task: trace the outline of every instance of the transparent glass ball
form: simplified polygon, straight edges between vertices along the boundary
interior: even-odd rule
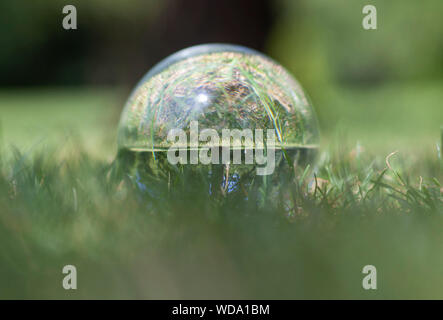
[[[223,129],[255,129],[272,130],[275,134],[275,149],[280,151],[276,158],[276,173],[272,176],[277,180],[288,175],[286,171],[277,169],[289,162],[284,157],[300,163],[310,163],[314,159],[319,143],[319,134],[316,116],[309,100],[296,80],[278,63],[266,56],[254,50],[240,46],[223,44],[207,44],[184,49],[166,58],[151,69],[136,86],[125,105],[119,125],[118,134],[118,147],[124,161],[130,164],[132,174],[141,188],[155,193],[161,181],[166,181],[169,189],[172,175],[177,174],[177,168],[166,161],[166,154],[172,143],[167,134],[172,130],[180,129],[189,133],[191,121],[197,121],[199,133],[206,129],[214,129],[221,137]],[[251,174],[251,164],[232,165],[218,164],[206,166],[197,165],[191,170],[205,170],[205,174],[211,182],[207,184],[216,191],[219,187],[227,193],[232,192],[240,188],[244,191],[254,178]],[[203,142],[199,142],[198,148],[202,147]],[[190,149],[189,144],[182,147]],[[154,182],[146,177],[155,178]],[[224,147],[221,141],[219,147]]]
[[[234,45],[211,44],[196,46],[182,50],[166,58],[150,70],[137,85],[127,102],[121,117],[118,135],[118,149],[137,150],[163,150],[171,145],[167,138],[168,132],[172,129],[188,130],[191,120],[198,121],[200,131],[206,128],[215,129],[221,135],[221,129],[275,129],[278,147],[290,148],[317,148],[319,141],[317,122],[312,106],[298,82],[279,64],[262,54],[251,49]]]

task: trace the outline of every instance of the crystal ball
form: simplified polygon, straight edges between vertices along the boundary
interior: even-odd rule
[[[222,129],[275,129],[276,147],[290,149],[298,148],[313,149],[318,147],[319,137],[316,117],[311,104],[298,82],[279,64],[263,54],[251,49],[234,45],[214,44],[196,46],[182,50],[166,58],[151,69],[137,85],[128,100],[122,114],[118,132],[118,149],[137,151],[159,151],[167,149],[172,143],[166,138],[171,129],[189,130],[191,121],[198,121],[199,131],[209,128],[214,129],[221,135]]]
[[[173,145],[186,150],[186,157],[194,151],[213,146],[236,153],[232,139],[209,140],[199,139],[192,142],[192,127],[196,122],[200,134],[209,129],[216,136],[223,137],[225,130],[250,130],[257,135],[257,130],[266,130],[273,135],[262,135],[263,143],[259,144],[257,139],[243,149],[243,159],[247,158],[248,150],[258,151],[266,145],[272,145],[275,156],[270,178],[262,181],[265,186],[273,185],[277,190],[273,194],[284,195],[279,189],[284,190],[291,180],[294,164],[308,164],[314,161],[319,142],[319,132],[316,117],[310,101],[297,81],[279,64],[263,54],[251,49],[235,45],[221,44],[207,44],[184,49],[168,57],[153,67],[138,83],[128,99],[121,116],[118,131],[119,158],[140,190],[155,198],[169,192],[173,184],[184,186],[182,191],[201,189],[213,196],[235,194],[249,198],[260,186],[254,170],[258,166],[258,161],[236,163],[215,161],[205,165],[199,160],[176,164],[170,161],[169,151]],[[175,130],[181,130],[187,137],[179,143],[169,136]],[[180,183],[185,178],[187,183]],[[214,154],[217,149],[211,149]]]

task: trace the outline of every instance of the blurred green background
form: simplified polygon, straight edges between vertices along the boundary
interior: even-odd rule
[[[332,204],[308,205],[303,208],[310,216],[301,223],[281,223],[272,212],[267,215],[230,210],[203,199],[183,198],[171,216],[156,215],[139,204],[136,192],[109,183],[108,167],[116,156],[116,129],[120,113],[132,87],[156,63],[178,50],[193,45],[212,42],[236,43],[262,51],[281,63],[298,79],[312,100],[320,121],[323,147],[338,143],[338,156],[331,155],[331,171],[337,171],[342,185],[360,186],[353,175],[372,178],[385,168],[385,156],[398,149],[403,158],[391,160],[422,189],[421,177],[442,179],[436,151],[443,119],[443,2],[439,0],[223,0],[169,0],[17,1],[7,0],[0,3],[0,165],[6,164],[0,176],[0,243],[0,297],[15,298],[314,298],[442,298],[442,218],[437,215],[430,219],[424,206],[416,206],[414,213],[393,209],[393,217],[380,215],[378,210],[393,194],[379,191],[382,197],[343,209]],[[61,289],[61,268],[67,262],[76,264],[81,272],[78,293]],[[372,263],[380,269],[380,291],[368,292],[361,290],[361,266]],[[62,8],[68,4],[76,5],[78,15],[78,30],[64,30]],[[377,30],[362,29],[363,7],[369,3],[377,7]],[[355,171],[340,175],[347,162]],[[53,155],[70,157],[67,161],[54,161]],[[407,173],[409,159],[415,169]],[[15,159],[10,163],[4,160],[5,155]],[[360,164],[361,149],[366,160]],[[27,157],[32,152],[38,153],[35,158]],[[385,178],[396,179],[393,173]]]
[[[66,30],[62,28],[64,2],[2,1],[0,5],[0,36],[2,43],[0,54],[0,120],[3,145],[27,148],[55,141],[65,143],[66,139],[81,139],[96,156],[112,157],[115,152],[115,130],[120,112],[131,88],[154,64],[173,52],[192,45],[211,42],[237,43],[263,51],[281,63],[295,75],[311,97],[319,117],[325,145],[335,136],[346,136],[353,143],[380,150],[433,148],[438,138],[439,127],[443,122],[443,21],[440,17],[443,7],[443,2],[436,0],[417,1],[413,0],[372,1],[366,0],[291,0],[227,1],[217,2],[202,0],[187,1],[183,0],[155,1],[130,0],[124,1],[95,0],[69,2],[77,7],[78,30]],[[362,25],[362,9],[367,3],[377,7],[377,30],[363,30]]]

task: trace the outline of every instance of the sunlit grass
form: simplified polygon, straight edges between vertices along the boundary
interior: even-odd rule
[[[1,274],[3,286],[2,297],[99,297],[172,298],[259,297],[284,298],[319,297],[333,298],[350,297],[442,297],[441,278],[436,268],[443,263],[441,235],[443,202],[441,185],[442,177],[437,157],[430,154],[415,160],[404,161],[404,157],[394,154],[387,157],[374,157],[353,149],[324,150],[317,166],[300,171],[291,188],[293,207],[282,206],[227,196],[221,201],[208,195],[195,184],[177,184],[178,191],[163,195],[168,205],[153,204],[129,177],[113,175],[113,163],[90,158],[86,153],[78,152],[68,160],[58,161],[56,155],[47,150],[28,156],[17,151],[12,161],[2,163],[0,182]],[[375,264],[382,275],[379,291],[370,294],[361,289],[361,268],[366,264]],[[81,275],[80,290],[69,294],[61,288],[61,267],[66,264],[76,264]],[[408,274],[413,291],[398,291]]]
[[[442,160],[436,149],[440,139],[438,130],[426,138],[421,152],[414,152],[414,148],[384,151],[387,145],[377,150],[351,138],[339,139],[331,135],[330,143],[322,148],[318,161],[307,168],[295,168],[295,178],[288,190],[292,196],[286,205],[274,205],[263,189],[258,203],[251,198],[225,196],[217,199],[207,194],[207,189],[189,181],[175,186],[177,192],[165,193],[166,204],[150,202],[131,176],[115,174],[115,149],[105,147],[102,156],[92,156],[89,147],[71,136],[61,145],[55,141],[32,148],[11,148],[12,140],[4,142],[0,154],[0,268],[1,298],[332,298],[442,298],[443,241],[442,237],[443,219]],[[72,120],[72,126],[81,126],[101,141],[114,130],[118,117],[102,122],[92,107],[95,103],[71,97],[72,108],[63,111],[82,121]],[[51,123],[58,109],[48,104],[45,117],[37,114],[40,109],[27,113],[16,109],[2,109],[3,126],[4,137],[8,140],[12,132],[30,123],[17,120],[11,124],[15,112],[28,119],[41,117],[39,123]],[[62,289],[62,266],[74,263],[79,273],[79,289],[75,292]],[[375,264],[379,275],[377,291],[364,291],[361,286],[363,265]],[[24,143],[37,137],[23,135]],[[410,122],[404,113],[401,118]],[[52,102],[66,100],[59,97]]]

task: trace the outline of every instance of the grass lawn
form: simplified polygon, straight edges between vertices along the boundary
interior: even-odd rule
[[[202,185],[182,182],[175,184],[176,191],[162,195],[162,201],[153,202],[138,188],[135,178],[115,173],[116,129],[120,111],[126,97],[125,90],[58,89],[0,91],[0,243],[0,298],[171,298],[281,298],[443,298],[443,161],[437,152],[443,116],[441,83],[392,85],[368,90],[337,88],[322,95],[315,101],[322,129],[322,150],[317,163],[307,168],[296,168],[294,181],[288,189],[291,195],[290,204],[274,203],[268,189],[261,190],[260,203],[231,195],[221,198],[210,197]],[[65,291],[62,287],[62,267],[69,264],[76,265],[78,274],[78,290]],[[378,273],[377,290],[362,290],[362,267],[374,264]]]

